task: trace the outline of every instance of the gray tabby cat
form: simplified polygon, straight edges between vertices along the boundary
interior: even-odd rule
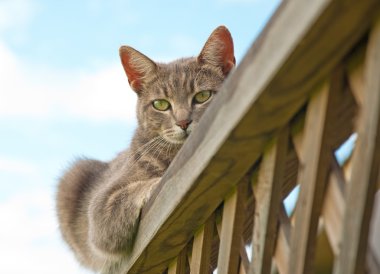
[[[166,64],[156,63],[133,48],[126,46],[120,47],[120,57],[131,87],[138,95],[137,110],[138,127],[131,142],[130,148],[122,152],[109,163],[86,159],[80,159],[65,173],[59,184],[57,196],[57,210],[60,227],[63,237],[74,252],[78,260],[85,266],[103,273],[119,273],[114,266],[121,263],[123,256],[131,251],[138,224],[141,210],[185,140],[197,125],[202,115],[225,78],[234,66],[235,62],[232,38],[227,28],[220,26],[211,34],[198,57],[182,59]]]

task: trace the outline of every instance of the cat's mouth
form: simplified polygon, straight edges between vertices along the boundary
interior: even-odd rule
[[[162,135],[164,139],[170,143],[177,144],[183,144],[186,140],[191,132],[191,130],[190,129],[184,130],[174,130],[170,129],[170,130],[163,131],[163,133]]]

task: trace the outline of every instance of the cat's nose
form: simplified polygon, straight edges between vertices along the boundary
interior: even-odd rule
[[[176,125],[180,127],[181,129],[186,130],[190,124],[191,124],[192,120],[188,120],[188,119],[186,120],[182,120],[177,122]]]

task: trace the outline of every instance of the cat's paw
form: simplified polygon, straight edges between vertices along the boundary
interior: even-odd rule
[[[128,213],[123,224],[124,225],[113,223],[111,220],[107,226],[105,223],[102,229],[96,229],[90,230],[90,240],[93,246],[99,251],[104,254],[117,256],[123,254],[130,253],[132,250],[134,242],[137,232],[139,224],[141,208],[135,208]]]
[[[107,254],[121,254],[130,253],[133,247],[140,221],[141,210],[147,201],[151,196],[158,183],[161,178],[154,178],[149,180],[130,183],[124,188],[120,188],[116,191],[112,189],[112,191],[103,193],[93,200],[90,206],[89,235],[93,246]]]
[[[144,191],[141,199],[141,203],[142,207],[146,204],[155,192],[161,180],[161,178],[154,178],[147,181],[145,182],[146,186],[144,187],[145,191]]]
[[[141,202],[135,203],[128,202],[121,206],[116,207],[107,214],[98,214],[100,211],[92,211],[92,216],[90,216],[89,225],[89,240],[91,241],[91,245],[104,254],[115,255],[129,253],[131,252],[136,235],[139,224],[142,206]]]

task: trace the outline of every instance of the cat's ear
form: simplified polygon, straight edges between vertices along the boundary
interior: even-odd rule
[[[128,78],[129,83],[132,89],[137,92],[141,91],[145,80],[152,74],[156,72],[157,66],[153,61],[143,54],[129,46],[122,46],[119,50],[121,61]]]
[[[228,29],[224,26],[220,26],[214,30],[208,39],[201,52],[197,59],[200,64],[207,64],[221,68],[224,75],[227,75],[235,65],[234,49],[233,42],[231,35]]]

